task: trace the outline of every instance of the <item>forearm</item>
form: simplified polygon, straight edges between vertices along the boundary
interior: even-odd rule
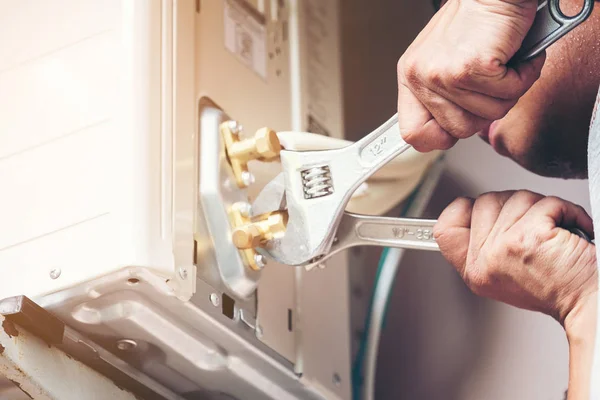
[[[569,379],[568,400],[585,400],[589,399],[591,372],[594,350],[594,346],[596,322],[597,294],[589,297],[586,301],[574,310],[565,321],[565,327],[569,344]]]

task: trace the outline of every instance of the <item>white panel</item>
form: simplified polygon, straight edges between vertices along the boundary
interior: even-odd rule
[[[96,0],[0,1],[0,152],[0,224],[0,266],[19,270],[19,278],[0,283],[0,294],[25,293],[34,296],[97,277],[129,265],[146,266],[167,275],[173,272],[172,221],[172,121],[166,118],[173,108],[170,95],[161,106],[161,89],[168,94],[173,81],[172,69],[164,68],[161,76],[161,29],[167,29],[161,21],[161,1]],[[49,271],[56,265],[64,271],[59,279],[45,282]],[[165,45],[172,39],[166,34]]]
[[[121,0],[56,0],[50,1],[28,0],[0,0],[0,55],[0,72],[13,68],[47,54],[113,28],[118,20],[118,12]]]
[[[4,159],[0,164],[0,182],[2,182],[2,191],[8,193],[0,201],[0,222],[11,229],[0,229],[0,249],[18,244],[105,213],[109,212],[111,171],[110,166],[111,142],[105,139],[111,128],[110,124],[100,124],[33,150]]]
[[[107,120],[111,115],[111,106],[118,92],[115,84],[117,71],[114,61],[114,52],[118,39],[113,32],[107,32],[38,59],[19,68],[13,69],[0,74],[0,163],[3,158],[66,135],[72,134],[84,128]]]
[[[104,274],[108,268],[115,266],[118,254],[115,250],[118,244],[112,230],[114,222],[109,214],[94,216],[87,220],[48,235],[39,237],[25,245],[10,247],[0,252],[0,265],[4,271],[9,271],[6,276],[14,279],[0,279],[0,293],[2,298],[24,294],[35,299],[42,295],[54,292],[59,289],[72,286]],[[50,271],[54,269],[60,269],[60,276],[56,279],[51,279]]]

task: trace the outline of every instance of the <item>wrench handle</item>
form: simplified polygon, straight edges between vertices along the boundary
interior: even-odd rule
[[[510,62],[521,62],[530,60],[538,55],[569,32],[587,19],[591,15],[594,5],[594,0],[585,0],[582,8],[577,15],[570,17],[566,16],[560,9],[560,0],[544,0],[538,7],[537,14],[532,26],[524,40],[520,49]]]
[[[339,244],[333,246],[344,248],[361,245],[372,245],[376,246],[435,251],[439,251],[439,248],[433,237],[433,227],[437,221],[435,220],[408,218],[401,218],[374,216],[370,216],[348,213],[346,211],[338,229],[338,234]]]

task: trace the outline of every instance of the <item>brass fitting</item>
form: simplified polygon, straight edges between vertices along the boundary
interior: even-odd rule
[[[276,132],[268,128],[262,128],[258,130],[252,138],[240,139],[241,126],[234,121],[228,121],[220,124],[220,129],[225,145],[226,152],[236,180],[238,187],[243,188],[247,187],[250,183],[248,178],[249,174],[247,165],[250,160],[257,160],[267,162],[276,160],[279,156],[281,150],[281,146],[278,138]]]
[[[252,219],[249,214],[249,205],[246,203],[235,203],[230,210],[230,217],[233,229],[232,240],[235,246],[239,249],[245,264],[253,270],[261,270],[264,266],[264,257],[258,254],[254,249],[261,246],[266,241],[284,234],[288,216],[286,211],[279,211],[264,215],[259,216]]]
[[[282,211],[278,211],[266,215],[260,216],[254,221],[236,228],[233,233],[232,238],[234,244],[237,248],[242,250],[260,247],[267,241],[282,235],[285,231],[287,220],[287,212]]]

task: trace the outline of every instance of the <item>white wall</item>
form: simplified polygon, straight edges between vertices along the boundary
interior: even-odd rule
[[[478,298],[471,294],[449,264],[438,254],[411,252],[404,259],[397,278],[381,345],[378,372],[377,399],[484,400],[558,400],[563,398],[568,376],[568,349],[564,333],[560,325],[545,315],[521,310],[495,302]],[[455,197],[461,195],[475,196],[484,192],[511,189],[528,189],[548,195],[556,195],[584,206],[589,211],[587,181],[570,181],[542,178],[524,170],[510,160],[496,155],[490,147],[477,137],[460,143],[447,154],[447,170],[429,208],[428,215],[434,217]]]

